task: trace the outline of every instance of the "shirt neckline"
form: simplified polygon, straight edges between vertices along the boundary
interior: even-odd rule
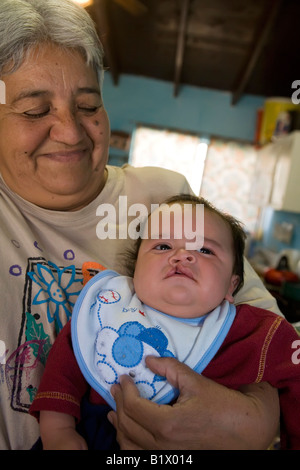
[[[75,211],[63,211],[46,209],[30,202],[26,200],[9,188],[5,182],[1,174],[0,175],[0,187],[23,213],[28,215],[31,217],[36,217],[40,220],[48,221],[50,220],[54,223],[63,226],[70,226],[70,224],[77,221],[79,222],[85,219],[90,219],[91,214],[96,215],[96,210],[101,201],[109,197],[108,188],[115,175],[115,167],[107,165],[107,169],[108,173],[106,182],[102,190],[95,199],[84,207]]]

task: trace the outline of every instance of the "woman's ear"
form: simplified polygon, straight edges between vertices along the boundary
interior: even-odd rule
[[[225,298],[227,300],[231,303],[234,303],[233,293],[238,285],[240,280],[240,278],[238,275],[234,274],[233,274],[231,278],[230,286],[229,287],[226,295]]]

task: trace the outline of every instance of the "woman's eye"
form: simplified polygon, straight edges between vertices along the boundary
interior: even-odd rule
[[[50,109],[51,108],[47,108],[47,109],[40,111],[42,110],[30,111],[29,111],[22,113],[27,117],[35,119],[44,117],[45,116],[49,113]]]
[[[100,105],[98,106],[91,107],[89,106],[78,106],[78,110],[86,113],[91,114],[96,113],[100,107]]]
[[[26,117],[30,118],[35,119],[41,118],[45,116],[50,112],[50,108],[48,108],[44,110],[35,110],[27,111],[23,113]],[[92,106],[94,107],[86,106],[78,106],[78,110],[87,114],[93,114],[97,112],[100,107],[101,106]]]

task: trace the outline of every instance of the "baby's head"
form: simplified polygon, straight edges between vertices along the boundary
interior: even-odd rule
[[[233,297],[243,285],[244,270],[243,259],[245,240],[245,234],[240,223],[233,217],[218,210],[214,206],[204,199],[188,195],[180,195],[171,198],[165,202],[166,206],[162,206],[150,215],[145,226],[141,230],[141,237],[137,243],[133,275],[135,291],[140,300],[151,307],[170,315],[186,318],[192,318],[207,314],[220,304],[225,299],[233,303]],[[166,219],[157,216],[157,211],[164,212],[169,215],[169,225],[166,230],[165,223]],[[178,220],[181,226],[180,237],[178,235]],[[194,243],[191,243],[191,234],[194,234]],[[205,212],[198,211],[200,206]]]

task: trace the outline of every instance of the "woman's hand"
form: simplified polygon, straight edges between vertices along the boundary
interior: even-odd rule
[[[184,449],[188,450],[199,449],[267,449],[278,429],[279,417],[279,405],[277,391],[266,383],[250,385],[238,391],[231,390],[219,384],[198,374],[185,365],[172,358],[162,358],[148,357],[146,361],[149,368],[155,373],[166,377],[169,383],[179,390],[179,397],[173,405],[159,405],[146,399],[141,398],[136,387],[130,377],[122,376],[119,385],[112,386],[112,393],[116,401],[117,411],[109,413],[108,418],[117,430],[117,438],[122,450],[128,450],[149,449],[153,450]]]

